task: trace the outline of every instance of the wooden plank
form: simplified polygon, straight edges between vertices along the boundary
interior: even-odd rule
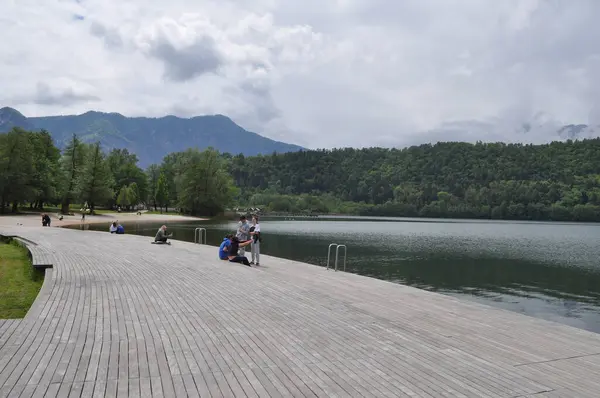
[[[23,320],[0,321],[0,391],[6,395],[38,396],[137,397],[274,396],[455,397],[596,396],[600,385],[600,335],[400,285],[267,256],[262,261],[266,267],[251,268],[214,260],[216,248],[179,242],[170,247],[150,246],[144,237],[124,235],[117,238],[100,232],[0,226],[0,234],[22,235],[28,243],[34,242],[39,257],[54,263],[34,308]]]

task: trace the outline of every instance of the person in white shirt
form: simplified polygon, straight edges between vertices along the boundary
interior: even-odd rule
[[[112,234],[117,232],[117,222],[113,222],[110,226],[109,228],[109,232]]]
[[[252,218],[253,225],[250,229],[250,234],[252,239],[251,248],[251,260],[250,264],[260,266],[260,244],[261,240],[260,231],[259,217],[255,214]]]

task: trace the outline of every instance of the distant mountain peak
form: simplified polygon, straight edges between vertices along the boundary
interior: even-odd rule
[[[14,114],[25,117],[24,116],[23,114],[22,114],[17,110],[13,108],[9,107],[4,107],[0,108],[0,114]]]
[[[26,129],[31,129],[32,125],[28,121],[26,117],[16,109],[9,107],[0,108],[0,132],[4,131],[8,131],[15,127],[20,127]]]

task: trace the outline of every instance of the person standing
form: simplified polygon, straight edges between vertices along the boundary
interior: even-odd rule
[[[252,238],[251,249],[251,260],[250,264],[258,266],[260,265],[260,244],[261,240],[260,231],[259,217],[255,214],[252,218],[253,225],[250,229],[250,234]]]
[[[240,221],[238,229],[236,236],[240,242],[249,241],[250,237],[249,233],[250,227],[249,223],[248,223],[245,215],[244,215],[240,217]],[[244,246],[241,246],[238,253],[242,256],[246,255],[245,254],[245,250]]]

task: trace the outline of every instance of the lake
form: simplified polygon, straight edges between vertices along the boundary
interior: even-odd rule
[[[264,218],[261,223],[263,239],[261,250],[265,254],[326,266],[328,245],[333,242],[348,245],[347,271],[463,298],[600,333],[600,224],[487,221],[460,221],[452,220],[332,217],[327,219],[293,220]],[[169,224],[169,231],[174,233],[174,239],[193,241],[195,227],[201,226],[207,229],[208,244],[217,246],[225,235],[236,229],[237,222],[210,221]],[[124,225],[127,233],[153,236],[160,224],[141,223]],[[96,225],[90,229],[108,230],[108,226]]]

